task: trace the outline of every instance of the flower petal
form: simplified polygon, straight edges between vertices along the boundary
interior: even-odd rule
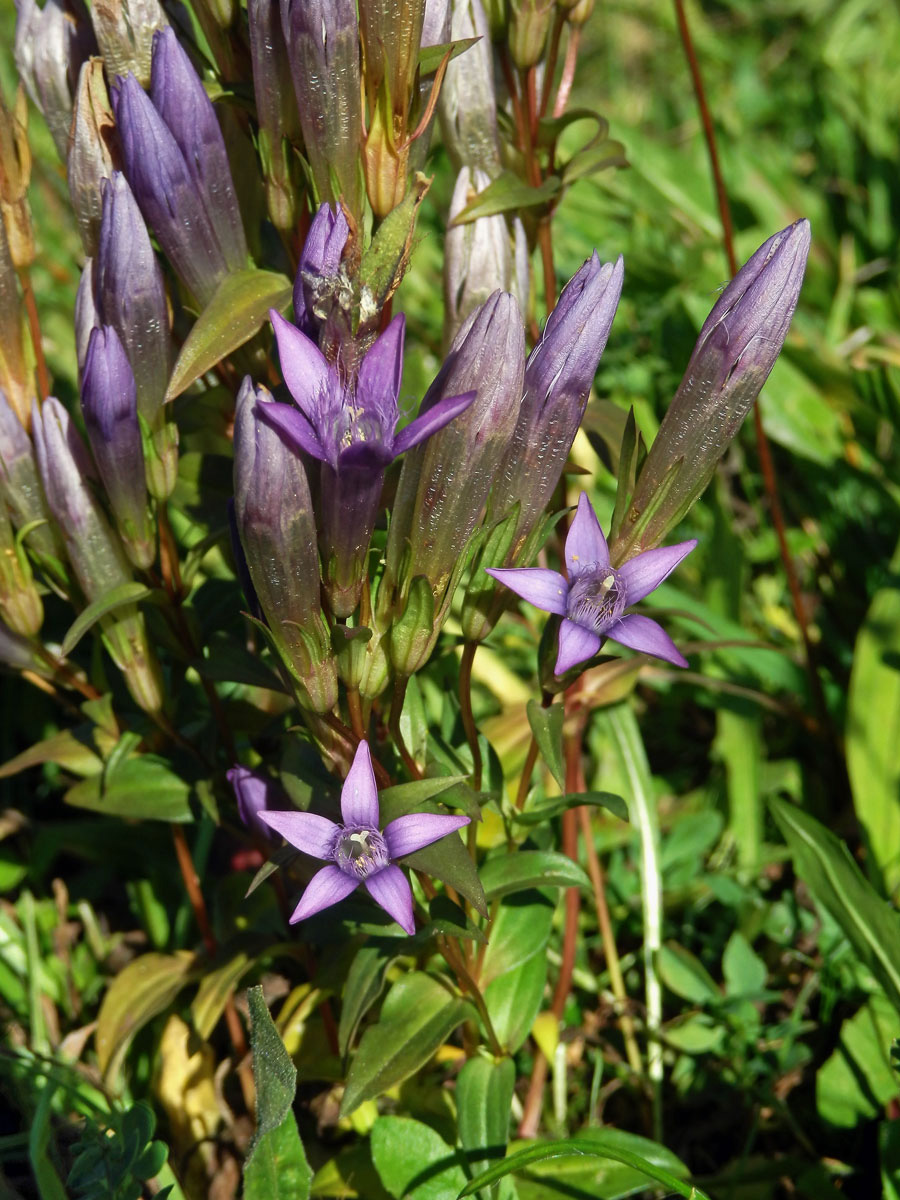
[[[652,655],[681,667],[688,667],[688,663],[664,629],[655,621],[647,617],[635,614],[631,614],[622,618],[605,631],[607,637],[631,649]]]
[[[377,418],[383,424],[385,440],[389,440],[393,433],[398,417],[397,399],[399,394],[402,373],[405,324],[405,317],[400,313],[391,322],[366,353],[359,368],[356,395],[357,404],[365,410],[366,415]]]
[[[619,578],[626,585],[626,605],[631,605],[640,601],[657,587],[697,545],[697,538],[681,543],[645,551],[626,562],[619,570]]]
[[[591,566],[607,566],[609,562],[609,552],[607,542],[595,513],[586,493],[582,492],[579,498],[576,514],[569,529],[565,545],[565,560],[570,577]]]
[[[290,923],[295,923],[339,902],[355,890],[360,880],[347,875],[334,865],[329,865],[317,872],[310,881],[290,919]]]
[[[558,644],[558,655],[554,670],[556,676],[561,676],[573,667],[596,654],[602,643],[602,638],[592,631],[583,628],[567,618],[561,623]]]
[[[278,431],[292,448],[301,450],[322,461],[327,461],[327,454],[312,425],[303,413],[290,405],[272,401],[264,403],[257,403],[255,413]]]
[[[326,818],[309,812],[291,811],[262,811],[257,814],[260,820],[282,835],[289,843],[311,856],[322,859],[331,859],[334,846],[341,827]]]
[[[375,901],[411,936],[415,933],[412,895],[409,883],[401,869],[394,865],[390,865],[364,881],[366,888]]]
[[[341,794],[341,808],[344,824],[348,826],[357,826],[369,829],[377,829],[379,825],[379,808],[377,790],[368,743],[364,740],[359,743],[354,759],[343,786]]]
[[[429,845],[450,833],[470,823],[470,818],[465,816],[424,813],[412,813],[397,818],[389,823],[384,830],[384,836],[391,858],[397,859]]]
[[[335,373],[316,345],[300,330],[284,318],[275,309],[270,309],[269,314],[275,333],[284,380],[293,398],[309,421],[316,427],[323,400],[333,391],[341,387]]]
[[[476,398],[477,392],[473,390],[454,396],[444,397],[425,412],[420,414],[400,431],[394,440],[393,449],[395,457],[419,444],[441,429],[470,406]]]
[[[339,468],[366,469],[382,471],[392,462],[395,456],[394,452],[390,445],[373,441],[363,442],[357,441],[339,451],[337,462]]]
[[[545,611],[565,616],[568,591],[568,584],[562,575],[552,570],[544,568],[486,568],[487,573],[502,583],[528,602]]]

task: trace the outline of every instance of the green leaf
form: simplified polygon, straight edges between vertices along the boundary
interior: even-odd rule
[[[396,955],[396,947],[384,941],[374,939],[359,949],[352,962],[344,987],[338,1036],[340,1053],[346,1056],[361,1019],[378,998],[383,988],[386,971]]]
[[[106,593],[86,607],[79,615],[65,634],[61,646],[62,657],[68,657],[81,639],[97,622],[114,611],[127,605],[133,605],[153,595],[154,590],[136,581],[128,581]]]
[[[167,1009],[182,988],[192,980],[195,966],[195,955],[185,951],[179,951],[172,955],[153,953],[143,955],[129,963],[114,977],[104,997],[98,1016],[95,1043],[99,1069],[107,1082],[114,1081],[132,1037],[150,1020]]]
[[[149,754],[130,758],[118,765],[114,772],[86,779],[70,788],[63,797],[66,803],[108,815],[134,819],[151,819],[179,822],[189,821],[192,815],[189,802],[190,786],[172,771],[163,760]]]
[[[840,926],[862,962],[866,964],[880,983],[895,1009],[900,1013],[900,917],[875,891],[863,876],[843,842],[813,818],[788,802],[773,797],[769,802],[771,811],[789,847],[795,868],[816,899]]]
[[[678,943],[669,942],[661,947],[659,957],[659,974],[666,987],[676,995],[695,1004],[715,1003],[721,999],[721,993],[715,982],[697,957]]]
[[[309,1200],[312,1174],[297,1127],[293,1112],[288,1111],[280,1124],[267,1132],[256,1141],[252,1155],[245,1164],[243,1176],[243,1200]]]
[[[495,979],[484,988],[484,997],[493,1028],[502,1047],[510,1053],[516,1053],[527,1038],[542,1007],[549,963],[545,953],[532,956],[509,972]]]
[[[548,767],[561,790],[565,792],[566,784],[562,748],[562,735],[564,716],[563,704],[554,704],[545,708],[537,701],[532,699],[527,702],[527,717],[541,756]]]
[[[454,1200],[467,1179],[456,1152],[430,1126],[409,1118],[386,1116],[376,1120],[371,1133],[371,1149],[373,1161],[383,1184],[396,1200]]]
[[[256,1092],[257,1130],[251,1150],[251,1160],[263,1136],[279,1128],[291,1112],[296,1089],[297,1072],[271,1017],[259,985],[249,989],[247,994],[251,1025],[251,1044]]]
[[[253,963],[248,953],[241,952],[224,964],[204,975],[191,1006],[191,1014],[194,1027],[199,1037],[204,1041],[208,1040],[220,1018],[230,995],[236,985]]]
[[[896,751],[900,738],[900,587],[896,584],[900,573],[900,547],[899,543],[889,567],[893,581],[876,592],[855,643],[849,688],[846,724],[846,755],[855,809],[864,831],[870,858],[882,877],[886,893],[893,896],[900,884],[900,756]]]
[[[474,863],[458,833],[454,832],[434,843],[403,858],[403,863],[447,884],[468,900],[482,916],[487,916],[487,906],[481,882]],[[424,780],[387,789],[379,793],[379,803],[382,828],[397,817],[412,812],[447,812],[437,805],[418,799],[415,789],[421,784],[426,786],[441,785],[453,786],[459,784],[459,778],[450,776]],[[440,787],[430,795],[438,794],[445,787]]]
[[[628,821],[628,812],[627,805],[623,798],[615,793],[590,791],[582,793],[572,793],[559,796],[521,812],[514,812],[511,819],[517,824],[528,826],[540,825],[570,809],[585,806],[600,807],[606,809],[622,820]]]
[[[516,212],[529,207],[548,205],[557,195],[562,187],[562,181],[553,175],[536,188],[523,182],[512,171],[503,171],[462,210],[451,223],[452,228],[483,217],[509,212]]]
[[[103,768],[103,761],[80,738],[75,730],[63,730],[36,743],[7,761],[0,768],[0,779],[10,777],[30,767],[50,762],[55,763],[76,774],[88,776],[99,774]]]
[[[474,1057],[467,1061],[458,1077],[456,1088],[457,1120],[459,1140],[467,1155],[469,1173],[476,1173],[505,1156],[509,1135],[510,1114],[516,1076],[515,1065],[511,1058],[505,1058],[498,1061],[482,1057]]]
[[[765,962],[754,952],[748,940],[738,929],[731,934],[725,949],[722,964],[727,996],[743,996],[753,999],[759,997],[764,991],[768,974]]]
[[[411,972],[394,984],[385,1001],[379,1022],[365,1031],[350,1069],[341,1106],[341,1115],[349,1115],[366,1100],[380,1095],[388,1088],[415,1073],[462,1022],[474,1015],[472,1007],[432,977],[421,972]]]
[[[436,934],[440,934],[473,940],[486,945],[488,940],[483,933],[464,912],[462,908],[451,900],[447,895],[439,894],[428,903],[430,922],[416,933],[417,938],[426,939]]]
[[[558,852],[531,850],[502,855],[488,861],[481,870],[481,880],[485,895],[489,900],[526,889],[541,886],[581,887],[590,888],[590,881],[580,866],[567,856]]]
[[[448,52],[450,52],[450,62],[479,41],[480,37],[471,37],[431,46],[423,47],[419,50],[418,64],[420,76],[424,77],[435,72]]]
[[[816,1101],[819,1114],[825,1120],[838,1127],[851,1128],[878,1115],[888,1101],[897,1096],[900,1086],[890,1063],[891,1042],[896,1033],[897,1017],[889,1001],[881,994],[875,994],[854,1016],[843,1022],[837,1048],[816,1074]]]
[[[506,898],[499,906],[492,925],[488,947],[484,955],[480,977],[484,986],[512,971],[522,963],[537,955],[543,957],[550,934],[555,907],[550,892],[528,890]]]
[[[266,320],[270,307],[280,311],[289,303],[293,286],[283,274],[251,268],[230,274],[224,278],[209,303],[198,318],[181,348],[166,394],[166,401],[174,399],[199,377],[259,332]]]
[[[466,782],[468,777],[463,775],[448,775],[431,777],[389,787],[379,792],[379,811],[384,804],[392,812],[396,811],[398,815],[421,811],[420,805],[461,783]],[[387,823],[387,819],[382,812],[383,823]]]
[[[626,1135],[614,1130],[599,1130],[589,1136],[581,1136],[567,1140],[551,1141],[534,1144],[516,1152],[477,1177],[460,1192],[458,1200],[473,1195],[479,1190],[511,1173],[554,1159],[575,1157],[608,1158],[634,1168],[643,1173],[647,1178],[660,1184],[687,1200],[710,1200],[705,1193],[673,1174],[671,1169],[658,1165],[655,1159],[664,1156],[664,1160],[687,1171],[665,1148],[642,1138]]]

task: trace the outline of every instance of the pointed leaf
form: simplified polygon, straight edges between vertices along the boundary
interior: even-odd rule
[[[546,205],[556,197],[562,186],[562,181],[553,175],[537,187],[526,184],[510,171],[504,171],[476,196],[451,222],[451,227],[462,225],[483,217],[509,212],[517,212],[525,208]]]
[[[377,1119],[371,1134],[372,1158],[383,1184],[396,1200],[447,1200],[455,1196],[466,1180],[459,1153],[442,1139],[430,1126],[411,1118],[388,1116]]]
[[[376,1097],[395,1084],[401,1082],[419,1069],[462,1022],[474,1016],[472,1007],[435,979],[421,972],[411,972],[394,984],[384,1004],[380,1020],[365,1031],[351,1065],[341,1106],[341,1115],[349,1115],[366,1100]]]
[[[35,744],[10,759],[0,767],[0,779],[9,777],[30,767],[47,763],[55,763],[76,774],[88,776],[99,774],[103,767],[102,760],[70,730],[63,730]]]
[[[309,1200],[312,1174],[301,1140],[293,1112],[288,1111],[279,1126],[266,1132],[257,1142],[252,1157],[245,1162],[243,1200]]]
[[[98,1017],[95,1042],[99,1069],[108,1083],[114,1081],[131,1039],[150,1020],[167,1009],[181,989],[191,980],[196,960],[194,954],[179,950],[173,955],[154,953],[145,954],[129,963],[115,976],[104,997]]]
[[[185,822],[191,820],[190,785],[174,773],[163,760],[150,755],[142,755],[130,758],[118,765],[115,771],[85,779],[68,790],[63,797],[66,803],[104,814],[134,819],[163,820],[173,822]]]
[[[267,320],[270,307],[280,311],[290,303],[293,288],[287,277],[275,272],[247,269],[226,276],[195,323],[181,349],[166,394],[166,401],[174,399],[199,377],[259,332]]]
[[[281,1126],[287,1116],[291,1115],[296,1086],[297,1072],[271,1017],[260,986],[249,988],[247,995],[251,1026],[251,1045],[256,1088],[257,1130],[252,1146],[248,1166],[265,1135]]]
[[[81,612],[65,634],[61,646],[62,657],[68,657],[81,639],[100,619],[126,605],[136,604],[152,595],[154,590],[136,581],[129,581],[105,593]]]
[[[203,976],[196,995],[191,1005],[191,1013],[193,1024],[198,1036],[204,1041],[208,1040],[224,1010],[226,1004],[236,985],[253,963],[250,957],[246,952],[241,952],[219,967]]]
[[[527,705],[527,718],[542,758],[550,770],[561,791],[565,791],[566,784],[562,750],[562,738],[564,711],[562,704],[553,704],[545,708],[538,701],[531,699]]]
[[[559,815],[564,811],[583,806],[605,808],[622,820],[628,821],[628,812],[627,805],[623,798],[614,793],[589,791],[582,793],[572,793],[554,798],[521,812],[514,812],[511,819],[517,824],[528,826],[539,825]]]
[[[580,866],[567,856],[556,851],[519,851],[512,855],[506,854],[488,861],[481,870],[481,881],[486,898],[490,900],[529,888],[553,886],[590,888],[590,881]]]
[[[350,967],[344,989],[338,1035],[340,1053],[346,1056],[361,1019],[379,997],[383,988],[386,972],[395,956],[395,948],[389,943],[373,939],[358,951]]]
[[[769,802],[772,813],[789,847],[796,871],[806,883],[815,898],[841,927],[862,962],[866,964],[884,989],[896,1010],[900,1014],[900,917],[877,893],[863,876],[843,842],[813,818],[788,802],[773,798]]]
[[[470,1172],[476,1174],[494,1161],[505,1157],[509,1134],[510,1112],[516,1076],[515,1065],[510,1057],[498,1061],[476,1056],[466,1063],[459,1075],[456,1088],[457,1119],[459,1139],[467,1155]]]

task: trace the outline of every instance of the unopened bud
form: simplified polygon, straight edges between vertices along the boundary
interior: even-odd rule
[[[83,64],[80,75],[68,152],[67,173],[70,195],[85,253],[89,256],[95,255],[99,246],[103,182],[111,177],[119,161],[115,123],[104,78],[104,65],[102,59],[92,58]]]
[[[703,325],[683,378],[664,417],[639,476],[621,529],[615,531],[609,547],[613,566],[632,558],[637,551],[655,548],[688,511],[709,482],[719,460],[754,403],[783,346],[798,299],[810,245],[810,223],[803,218],[767,240],[744,265],[722,293]]]
[[[509,0],[510,8],[509,41],[509,50],[514,63],[521,71],[537,65],[543,55],[554,10],[554,0]]]
[[[468,315],[497,290],[512,291],[513,275],[513,258],[511,240],[505,218],[502,214],[484,217],[456,226],[452,221],[491,180],[482,170],[463,167],[459,174],[451,201],[448,229],[445,240],[444,266],[445,298],[445,343],[449,344]]]
[[[247,11],[253,79],[259,134],[258,144],[266,185],[267,206],[271,220],[280,233],[290,234],[296,228],[299,181],[296,176],[293,148],[302,138],[278,3],[268,0],[248,0]]]
[[[144,88],[150,84],[152,45],[154,33],[167,25],[168,21],[158,0],[92,0],[91,17],[104,62],[110,78],[133,72]]]
[[[449,63],[438,101],[438,110],[444,142],[457,170],[464,166],[479,167],[492,176],[501,168],[497,124],[497,108],[494,83],[494,70],[488,22],[482,0],[462,0],[452,6],[451,39],[456,40],[475,38],[480,39]]]
[[[1,390],[0,393],[0,502],[10,514],[13,526],[18,531],[27,530],[26,544],[42,567],[60,583],[65,577],[63,566],[64,552],[49,510],[38,474],[33,444],[21,421]]]
[[[316,530],[306,473],[298,454],[289,448],[278,432],[258,414],[258,408],[271,400],[265,388],[255,388],[248,377],[239,391],[235,416],[234,453],[235,522],[253,587],[271,636],[297,688],[300,703],[316,712],[328,712],[337,700],[337,674],[328,631],[321,609]]]
[[[16,93],[13,109],[9,112],[0,94],[0,211],[5,227],[11,258],[17,271],[28,267],[34,259],[34,242],[30,209],[27,194],[31,171],[31,155],[28,141],[27,122],[27,102],[24,86],[20,83]]]
[[[355,0],[281,0],[282,21],[307,158],[314,182],[317,202],[336,203],[341,198],[357,223],[362,215],[363,198],[360,183],[361,102],[359,56],[359,29]]]

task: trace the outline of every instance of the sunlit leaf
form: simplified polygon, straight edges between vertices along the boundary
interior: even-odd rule
[[[99,1011],[95,1041],[98,1063],[101,1072],[108,1081],[114,1081],[132,1037],[150,1020],[167,1009],[182,988],[192,979],[196,961],[195,956],[184,950],[171,955],[156,953],[145,954],[127,964],[113,979],[105,995]]]

